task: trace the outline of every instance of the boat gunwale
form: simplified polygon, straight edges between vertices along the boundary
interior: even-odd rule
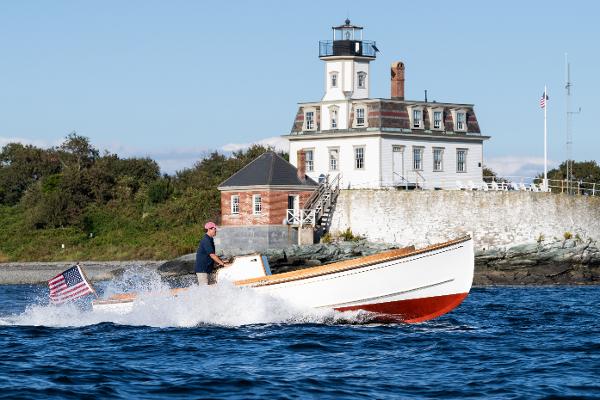
[[[472,240],[471,235],[467,235],[460,238],[441,243],[431,245],[418,249],[413,246],[397,249],[395,251],[406,250],[408,251],[393,256],[361,262],[359,260],[376,256],[383,254],[378,253],[353,259],[345,260],[329,264],[276,274],[263,277],[258,277],[233,282],[238,286],[260,287],[284,283],[327,275],[335,273],[348,271],[409,257],[441,249]],[[340,264],[345,264],[353,260],[355,263],[345,266],[340,266]]]

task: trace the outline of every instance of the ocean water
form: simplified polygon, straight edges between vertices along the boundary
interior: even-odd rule
[[[225,286],[197,288],[175,299],[148,298],[146,304],[125,315],[92,312],[85,304],[56,307],[47,304],[47,288],[43,286],[11,285],[0,287],[0,398],[232,398],[333,399],[343,398],[386,399],[409,398],[600,398],[600,287],[506,287],[474,288],[464,303],[451,313],[429,322],[418,324],[382,324],[374,322],[369,314],[298,309],[246,290]],[[117,282],[102,283],[99,291],[107,294],[125,289],[158,288],[165,287],[155,276],[133,273]]]

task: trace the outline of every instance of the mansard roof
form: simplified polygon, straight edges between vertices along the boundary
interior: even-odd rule
[[[308,176],[305,176],[305,180],[301,181],[298,176],[297,169],[291,164],[273,151],[269,151],[262,154],[222,183],[217,187],[221,190],[233,187],[241,187],[264,186],[275,187],[279,186],[288,187],[306,187],[307,190],[313,190],[318,184]]]
[[[481,136],[481,130],[475,113],[473,104],[450,103],[430,101],[419,101],[373,98],[352,100],[352,104],[363,104],[367,106],[368,127],[383,130],[396,130],[408,133],[422,133],[431,129],[430,124],[429,112],[433,109],[443,109],[443,132],[453,133],[455,135],[476,135]],[[316,107],[316,119],[317,127],[320,127],[320,109],[332,105],[328,102],[315,102],[311,103],[301,103],[291,130],[292,135],[302,131],[305,107]],[[411,129],[409,113],[410,107],[419,107],[423,109],[424,129]],[[464,110],[466,115],[467,132],[454,132],[453,110]],[[364,130],[363,127],[357,130]]]

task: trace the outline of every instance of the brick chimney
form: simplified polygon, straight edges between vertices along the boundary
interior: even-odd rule
[[[304,151],[302,150],[298,150],[297,155],[297,175],[299,179],[301,182],[305,182],[306,178],[306,156]]]
[[[404,94],[405,72],[405,65],[399,61],[392,64],[391,69],[391,98],[398,100],[404,100]]]

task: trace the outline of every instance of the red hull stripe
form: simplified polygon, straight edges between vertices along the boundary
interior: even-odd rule
[[[341,311],[362,310],[382,314],[391,317],[392,320],[400,318],[404,322],[412,323],[423,322],[437,317],[449,312],[455,308],[467,297],[468,293],[455,294],[431,297],[370,304],[352,306],[336,308],[336,310]]]

